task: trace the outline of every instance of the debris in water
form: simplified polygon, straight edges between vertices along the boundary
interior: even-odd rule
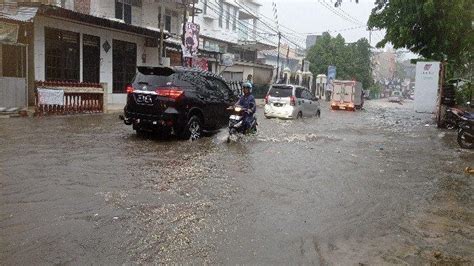
[[[470,167],[466,167],[464,170],[465,173],[469,174],[474,175],[474,168]]]

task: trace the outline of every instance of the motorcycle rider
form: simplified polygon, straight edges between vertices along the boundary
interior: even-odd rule
[[[245,130],[249,128],[250,128],[251,124],[253,120],[253,115],[256,111],[256,104],[254,96],[250,93],[252,93],[252,85],[248,82],[247,82],[242,85],[243,94],[240,98],[236,104],[242,107],[246,110],[244,116],[243,121]]]

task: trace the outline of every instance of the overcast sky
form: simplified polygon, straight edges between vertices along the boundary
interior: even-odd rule
[[[260,10],[263,15],[270,18],[274,21],[273,16],[272,2],[275,2],[278,10],[278,23],[300,33],[312,33],[321,34],[322,32],[330,30],[331,35],[336,36],[339,32],[345,38],[346,42],[354,42],[363,37],[369,39],[369,33],[366,29],[366,24],[374,4],[374,0],[360,0],[357,5],[354,0],[343,0],[342,6],[335,8],[334,5],[335,0],[259,0],[262,5]],[[381,40],[383,36],[383,32],[380,31],[376,32],[372,32],[371,45],[375,46],[377,42]],[[304,36],[297,35],[298,42],[302,44]],[[288,29],[281,27],[279,31],[288,32]]]

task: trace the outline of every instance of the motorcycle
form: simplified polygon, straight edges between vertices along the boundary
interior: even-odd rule
[[[229,127],[228,125],[229,135],[227,141],[228,143],[232,140],[236,141],[239,134],[244,135],[258,132],[257,131],[257,124],[258,126],[257,120],[255,114],[252,114],[252,120],[249,127],[247,129],[244,125],[244,117],[247,110],[240,106],[233,106],[228,108],[231,112],[229,120]]]
[[[473,149],[474,147],[474,117],[472,114],[469,118],[465,116],[461,117],[462,121],[459,125],[459,128],[457,137],[457,141],[460,146],[461,147],[467,149]]]
[[[461,118],[465,117],[468,118],[474,115],[470,113],[457,108],[449,108],[447,109],[446,110],[446,120],[445,124],[447,129],[454,129],[459,127],[459,124],[464,120]]]

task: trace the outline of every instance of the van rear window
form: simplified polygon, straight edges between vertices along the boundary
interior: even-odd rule
[[[276,87],[272,87],[269,92],[269,95],[273,97],[288,97],[292,96],[292,94],[293,88],[289,86],[281,86]]]

